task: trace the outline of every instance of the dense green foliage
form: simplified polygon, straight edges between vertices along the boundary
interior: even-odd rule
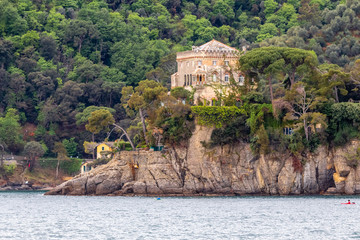
[[[360,104],[356,103],[345,102],[343,103],[337,103],[332,105],[327,113],[330,119],[328,131],[330,140],[333,140],[336,145],[344,145],[352,139],[356,138],[360,138]]]
[[[358,35],[360,28],[359,20],[360,10],[360,4],[358,0],[338,1],[316,1],[302,0],[299,10],[299,17],[301,21],[298,26],[290,29],[283,35],[265,41],[259,46],[285,46],[313,50],[318,55],[320,64],[328,61],[343,67],[347,65],[360,56],[360,45]]]
[[[279,122],[268,116],[276,113],[269,107],[270,101],[284,96],[282,91],[297,81],[301,80],[317,88],[318,94],[337,101],[360,100],[359,92],[354,90],[359,84],[360,62],[354,62],[360,56],[359,29],[360,3],[355,0],[250,0],[153,1],[77,0],[55,1],[1,0],[0,5],[0,142],[8,152],[21,153],[27,141],[36,141],[43,146],[45,156],[55,157],[58,152],[54,151],[57,143],[63,143],[68,156],[83,156],[84,152],[82,148],[84,141],[102,141],[108,137],[109,122],[118,123],[127,130],[136,145],[153,145],[157,127],[163,131],[165,143],[173,143],[189,139],[193,125],[193,112],[198,118],[198,123],[215,126],[231,133],[231,121],[247,114],[247,123],[253,136],[251,142],[272,142],[273,137],[266,137],[259,129],[271,130]],[[170,84],[170,75],[176,71],[175,52],[189,50],[194,45],[200,45],[212,39],[216,39],[239,49],[245,46],[254,49],[263,46],[294,47],[299,49],[272,48],[274,54],[264,66],[257,59],[245,69],[248,74],[247,81],[256,80],[257,89],[242,89],[234,92],[247,93],[241,96],[242,104],[268,106],[260,111],[243,106],[240,110],[233,106],[230,111],[195,107],[190,111],[176,103],[160,105],[160,93],[165,93]],[[335,111],[328,110],[329,126],[327,138],[341,144],[354,136],[358,128],[357,121],[345,120],[340,125],[331,116]],[[313,70],[317,63],[333,63],[345,68],[339,72],[328,70],[321,80],[315,80],[304,74],[304,70]],[[92,113],[102,109],[110,113],[105,125],[98,127],[90,124],[87,132],[85,127]],[[171,95],[180,102],[193,103],[193,93],[173,88]],[[122,136],[123,132],[114,130],[110,140]],[[232,101],[227,101],[225,105],[232,105],[239,100],[230,95]],[[305,115],[310,125],[314,125],[315,119]],[[349,82],[348,73],[354,81]],[[285,113],[283,107],[278,113]],[[271,56],[260,53],[265,57]],[[154,81],[141,81],[147,79]]]
[[[21,127],[19,121],[19,117],[16,110],[12,108],[9,108],[5,116],[4,117],[0,117],[0,143],[4,145],[11,151],[17,151],[23,147],[23,140],[22,140],[20,135]]]
[[[188,144],[188,140],[192,135],[195,125],[191,107],[188,104],[184,104],[172,96],[163,96],[161,99],[162,104],[149,119],[153,128],[151,131],[152,138],[152,144],[150,145],[157,146],[163,143],[173,146],[180,145],[185,146]]]
[[[74,137],[69,139],[64,139],[62,142],[62,143],[66,150],[67,156],[71,157],[75,157],[78,156],[77,149],[77,142],[76,144],[75,139]]]

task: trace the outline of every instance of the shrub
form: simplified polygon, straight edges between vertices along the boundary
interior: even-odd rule
[[[335,134],[333,142],[334,142],[335,146],[340,146],[345,144],[349,142],[350,140],[359,136],[359,132],[358,129],[353,126],[349,124],[342,124],[342,126],[340,126],[338,130]]]
[[[63,169],[64,172],[70,175],[72,175],[78,173],[82,164],[83,160],[82,159],[74,158],[73,158],[69,160],[71,161],[64,161],[60,162],[60,168]]]
[[[175,97],[177,99],[182,100],[186,100],[186,102],[190,102],[193,97],[193,94],[189,91],[182,87],[176,87],[172,89],[171,88],[170,94],[171,92],[171,96]]]
[[[320,137],[319,134],[314,134],[314,136],[313,134],[309,140],[306,140],[306,138],[304,138],[305,143],[304,144],[310,152],[314,152],[318,147],[321,143]]]
[[[255,134],[261,126],[262,125],[263,125],[265,120],[265,116],[269,114],[272,114],[272,105],[270,104],[244,104],[243,108],[249,117],[247,120],[247,123],[250,128],[252,134]]]
[[[3,167],[3,169],[5,173],[5,175],[9,175],[7,176],[13,175],[14,172],[16,168],[16,164],[4,164]]]
[[[60,160],[60,163],[59,168],[63,170],[66,173],[70,175],[72,175],[78,173],[80,170],[81,164],[82,166],[83,159],[75,158],[70,158],[70,160]],[[38,162],[41,168],[55,169],[54,170],[56,169],[58,159],[54,158],[47,158],[45,159],[40,159]]]
[[[241,115],[222,128],[220,128],[214,129],[211,135],[211,139],[210,146],[214,146],[218,145],[222,146],[228,144],[232,144],[237,142],[241,140],[244,141],[249,141],[249,137],[250,131],[249,127],[246,124],[246,117],[245,115]]]
[[[178,144],[186,141],[192,136],[192,132],[195,126],[194,122],[192,120],[184,118],[185,117],[172,117],[163,121],[162,125],[161,123],[161,127],[163,130],[163,135],[165,143],[174,144]]]
[[[116,151],[126,150],[127,151],[132,150],[132,146],[131,146],[130,142],[127,142],[122,140],[122,141],[115,142],[114,146],[115,146]]]
[[[345,155],[346,161],[347,159],[347,165],[353,168],[356,168],[358,166],[360,157],[360,147],[356,149],[355,153],[349,153]]]

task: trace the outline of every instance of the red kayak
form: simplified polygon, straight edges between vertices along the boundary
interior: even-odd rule
[[[352,204],[356,204],[353,202],[351,203],[340,203],[343,204],[349,205]]]

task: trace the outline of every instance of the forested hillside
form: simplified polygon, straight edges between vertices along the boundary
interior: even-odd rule
[[[136,86],[143,79],[155,80],[169,88],[171,74],[175,72],[176,66],[175,58],[176,52],[191,49],[191,45],[200,45],[212,39],[216,39],[239,49],[243,46],[254,48],[262,46],[286,46],[314,50],[320,62],[337,64],[349,72],[354,70],[353,64],[360,54],[360,3],[356,0],[341,1],[327,0],[198,0],[194,1],[166,0],[96,0],[0,0],[0,115],[0,140],[5,146],[8,152],[20,153],[27,141],[34,140],[46,145],[46,155],[55,155],[54,144],[58,142],[70,141],[73,136],[77,145],[77,152],[71,155],[83,155],[83,141],[92,141],[91,133],[84,128],[93,106],[111,108],[116,122],[120,122],[134,134],[140,132],[141,124],[134,112],[126,111],[120,101],[122,87],[127,86]],[[95,140],[103,140],[106,136],[104,132],[96,135]]]

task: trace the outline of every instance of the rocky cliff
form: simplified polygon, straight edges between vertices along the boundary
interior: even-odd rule
[[[233,146],[217,147],[210,149],[204,148],[200,142],[210,140],[211,129],[197,126],[187,148],[175,148],[160,152],[143,151],[131,152],[122,152],[116,155],[114,159],[106,165],[101,166],[86,174],[80,175],[58,186],[46,194],[50,195],[54,194],[75,195],[143,195],[156,196],[167,195],[171,196],[182,195],[186,196],[199,195],[234,195],[257,194],[261,195],[318,194],[360,194],[360,166],[349,166],[347,156],[360,146],[360,142],[356,141],[349,143],[346,147],[329,150],[325,147],[321,147],[314,153],[309,153],[300,160],[288,153],[275,152],[267,155],[255,156],[251,151],[249,144],[241,143]]]

